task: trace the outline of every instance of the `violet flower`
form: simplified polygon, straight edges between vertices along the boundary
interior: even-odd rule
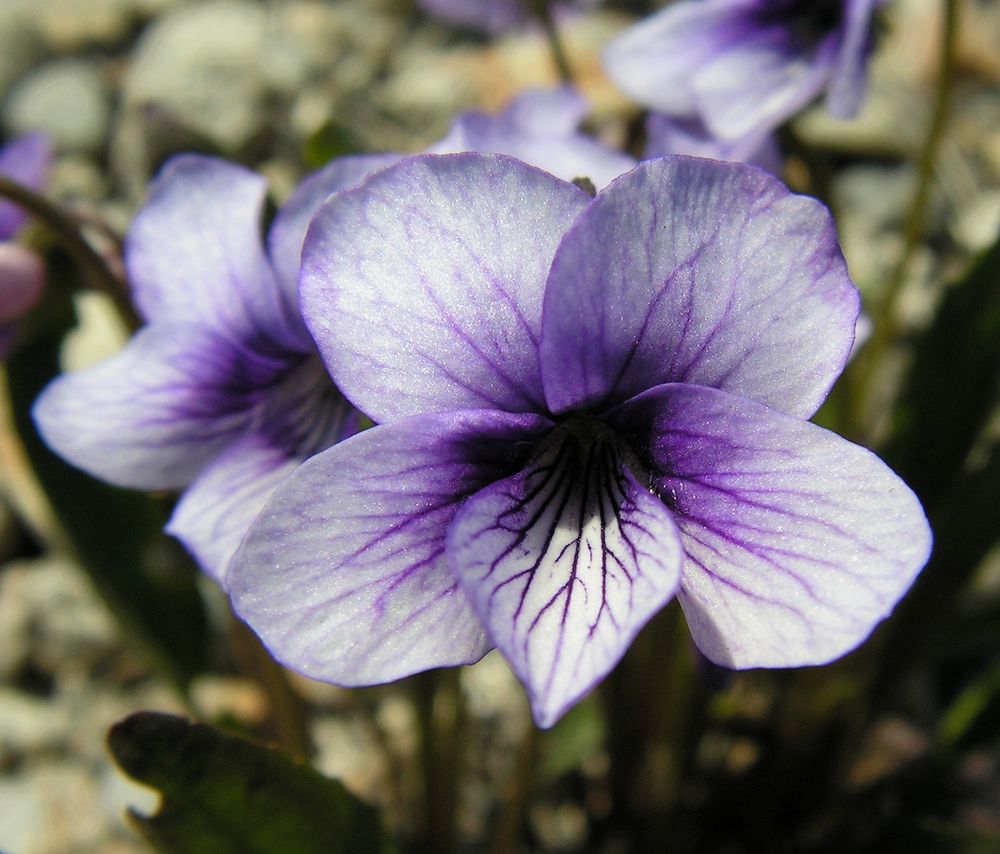
[[[578,128],[587,113],[587,105],[583,97],[569,87],[526,91],[516,98],[497,117],[473,111],[464,113],[454,123],[446,136],[427,151],[439,154],[472,151],[506,154],[543,169],[558,177],[568,181],[581,177],[589,178],[597,188],[603,187],[616,177],[636,165],[636,161],[627,155],[612,149],[579,132]]]
[[[825,91],[826,108],[837,117],[848,118],[855,114],[865,93],[867,59],[871,49],[872,16],[880,0],[680,0],[628,29],[611,42],[605,54],[605,67],[613,82],[633,100],[663,113],[700,120],[714,137],[732,140],[776,127]]]
[[[312,677],[350,686],[380,683],[426,669],[474,662],[496,645],[525,685],[539,726],[550,726],[614,666],[645,622],[677,594],[697,644],[712,661],[736,668],[826,663],[860,644],[906,590],[929,554],[930,534],[922,510],[910,490],[872,453],[806,421],[824,399],[850,351],[858,302],[825,208],[752,167],[679,156],[647,161],[593,198],[574,186],[502,155],[419,156],[384,170],[322,205],[304,243],[300,291],[304,316],[327,366],[347,397],[380,424],[312,457],[278,487],[233,560],[229,585],[235,607],[283,663]]]
[[[774,135],[770,132],[758,133],[732,140],[722,140],[712,137],[697,119],[681,119],[657,113],[650,113],[646,121],[646,142],[644,160],[671,154],[680,154],[755,165],[779,177],[783,168],[780,150]]]
[[[419,0],[419,4],[427,12],[457,25],[493,35],[531,24],[537,15],[532,6],[540,2],[549,2],[549,0]],[[561,16],[574,9],[593,7],[599,0],[561,0],[552,4],[555,16]]]
[[[0,197],[0,359],[5,357],[14,341],[18,319],[36,303],[43,291],[45,273],[43,262],[36,253],[12,241],[27,219],[27,214],[18,206]],[[30,189],[41,190],[50,169],[52,153],[49,139],[44,134],[29,134],[13,141],[0,149],[0,174]]]
[[[46,441],[67,460],[95,476],[118,485],[147,490],[185,490],[166,529],[185,543],[207,572],[224,584],[230,557],[275,485],[305,458],[356,431],[359,416],[332,384],[298,312],[297,294],[300,248],[312,211],[333,191],[358,182],[367,172],[389,161],[383,157],[352,157],[339,160],[303,183],[277,216],[269,232],[267,249],[261,243],[260,224],[266,189],[262,178],[235,165],[201,156],[179,156],[162,170],[127,235],[126,264],[135,303],[146,323],[119,355],[90,369],[63,376],[50,385],[35,406],[35,418]]]

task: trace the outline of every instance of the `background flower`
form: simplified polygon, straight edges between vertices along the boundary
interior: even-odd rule
[[[776,127],[825,91],[827,109],[837,117],[848,118],[856,112],[864,95],[866,63],[871,47],[872,16],[879,0],[681,0],[632,27],[613,40],[605,52],[605,68],[619,89],[640,103],[669,115],[697,119],[716,137],[731,141]]]
[[[535,16],[531,6],[538,0],[419,0],[419,4],[428,12],[456,24],[495,35],[518,26],[523,26],[532,22]],[[596,5],[600,0],[557,0],[553,5],[555,14],[562,14],[571,9],[586,8]]]
[[[299,251],[312,210],[332,191],[352,184],[389,159],[380,156],[343,158],[303,183],[275,219],[264,248],[259,233],[266,187],[262,178],[240,167],[202,156],[181,156],[163,168],[128,233],[126,263],[134,300],[146,323],[119,355],[90,369],[60,377],[46,391],[35,406],[35,418],[47,443],[73,464],[113,484],[147,490],[185,490],[167,528],[191,550],[206,571],[224,583],[230,557],[274,486],[305,458],[357,430],[358,416],[329,380],[300,317],[297,301]]]
[[[18,206],[0,197],[0,360],[4,357],[13,343],[16,327],[16,320],[33,306],[41,294],[44,284],[45,267],[37,254],[14,243],[13,239],[27,219],[27,214]],[[30,189],[39,190],[43,187],[51,164],[51,144],[44,134],[29,134],[13,141],[0,149],[0,174]]]

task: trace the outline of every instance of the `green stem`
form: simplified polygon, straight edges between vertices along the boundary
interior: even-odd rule
[[[539,749],[539,732],[533,721],[529,720],[517,754],[516,766],[504,797],[504,805],[497,832],[493,838],[490,850],[494,854],[504,854],[518,850],[522,832],[526,818],[526,813],[534,779],[534,772]]]
[[[283,668],[277,664],[255,635],[239,620],[234,619],[232,623],[231,640],[234,652],[244,672],[258,684],[266,695],[277,742],[285,752],[300,760],[307,760],[313,756],[315,751],[308,725],[308,715],[304,702],[294,691]]]
[[[929,125],[917,166],[917,177],[903,232],[903,245],[899,260],[888,280],[885,291],[873,313],[874,326],[872,336],[859,357],[852,404],[852,420],[855,432],[862,437],[866,434],[865,426],[871,424],[867,411],[880,359],[899,337],[900,331],[895,312],[898,297],[909,276],[916,252],[925,234],[929,202],[941,143],[948,123],[954,77],[959,8],[958,0],[944,0],[944,28],[940,47],[937,80]]]
[[[552,12],[550,0],[526,0],[531,12],[541,25],[545,33],[551,55],[561,83],[572,86],[574,82],[572,70]]]
[[[30,189],[0,175],[0,196],[5,197],[27,211],[48,228],[76,262],[91,287],[104,292],[110,297],[130,330],[136,329],[143,323],[129,300],[126,287],[111,270],[101,256],[82,235],[78,224],[61,209]]]
[[[460,687],[460,674],[457,668],[429,671],[413,678],[420,734],[424,779],[424,823],[421,850],[432,851],[436,854],[449,854],[456,848],[456,809],[464,724],[464,710]]]

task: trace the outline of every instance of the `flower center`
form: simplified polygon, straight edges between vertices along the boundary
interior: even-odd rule
[[[814,45],[843,24],[845,3],[841,0],[764,0],[752,17],[759,26],[785,25],[795,43],[806,47]]]
[[[565,450],[582,460],[604,456],[613,460],[619,465],[626,466],[637,480],[648,488],[651,478],[647,467],[641,463],[640,458],[622,435],[607,423],[587,413],[573,413],[558,423],[552,431],[540,441],[535,452],[536,458],[543,456],[557,446],[565,446]]]

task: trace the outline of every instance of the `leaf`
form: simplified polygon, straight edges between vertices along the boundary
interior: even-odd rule
[[[965,277],[948,291],[931,326],[915,344],[915,358],[900,407],[895,437],[883,456],[912,487],[928,509],[933,509],[960,469],[1000,397],[1000,238],[974,263]]]
[[[160,809],[154,816],[142,816],[130,810],[131,818],[148,840],[161,851],[188,854],[215,854],[232,851],[241,854],[322,854],[386,852],[376,811],[353,797],[340,783],[326,778],[308,766],[297,764],[282,754],[204,725],[168,714],[139,712],[112,726],[108,738],[109,749],[125,772],[141,783],[155,787],[163,794]]]
[[[52,284],[72,278],[72,270],[53,269],[46,297],[30,316],[20,344],[8,358],[6,367],[14,421],[26,454],[38,480],[91,581],[125,631],[144,646],[181,687],[186,686],[192,676],[204,668],[207,629],[203,606],[188,562],[177,549],[173,558],[162,531],[164,515],[149,496],[108,486],[69,465],[48,449],[35,428],[30,409],[41,390],[59,373],[59,353],[63,338],[76,322],[70,295]]]

